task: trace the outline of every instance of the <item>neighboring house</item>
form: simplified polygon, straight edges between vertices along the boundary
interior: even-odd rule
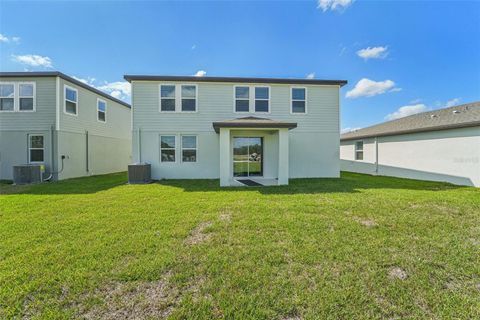
[[[421,113],[344,134],[341,137],[341,162],[342,170],[364,173],[428,180],[450,182],[454,184],[480,187],[480,101],[448,108]]]
[[[131,160],[131,110],[130,105],[66,75],[59,72],[0,72],[0,179],[12,179],[13,165],[32,164],[43,164],[45,168],[44,179],[52,175],[53,180],[106,173],[124,171]]]
[[[156,76],[126,75],[125,79],[132,83],[133,133],[133,161],[151,163],[152,179],[183,179],[220,178],[220,186],[241,185],[240,180],[247,180],[262,184],[283,185],[288,183],[288,178],[321,177],[339,177],[339,90],[347,81],[324,80],[210,77]]]

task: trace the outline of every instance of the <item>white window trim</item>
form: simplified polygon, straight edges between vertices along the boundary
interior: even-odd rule
[[[354,142],[354,160],[357,161],[364,161],[365,157],[364,156],[364,141],[362,140],[358,140]],[[358,142],[362,142],[362,150],[358,150],[357,148],[357,144]],[[357,152],[362,152],[362,158],[364,159],[357,159]]]
[[[198,89],[198,84],[194,83],[162,83],[158,85],[158,90],[159,104],[158,109],[160,113],[197,113],[199,108],[198,101],[199,90]],[[195,111],[182,111],[182,86],[195,86]],[[174,98],[161,98],[161,86],[175,86],[175,94]],[[161,109],[161,105],[162,99],[175,99],[175,110],[169,111],[165,111]],[[185,97],[185,99],[191,99],[193,98]]]
[[[0,112],[10,113],[12,112],[16,112],[17,107],[17,92],[16,83],[14,82],[0,82],[1,85],[13,85],[14,91],[14,95],[13,97],[14,101],[14,105],[13,110],[0,110]],[[8,97],[4,97],[2,98],[6,98]]]
[[[198,162],[198,136],[194,134],[182,134],[184,135],[180,135],[181,149],[180,147],[181,153],[181,157],[180,161],[183,163],[188,164],[193,164]],[[186,150],[195,150],[196,152],[196,160],[194,161],[183,162],[183,151]],[[194,148],[184,148],[183,145],[183,137],[195,137],[196,141],[196,147]]]
[[[307,109],[308,92],[307,87],[292,86],[291,88],[290,86],[290,114],[295,115],[305,115],[309,112],[307,112],[308,108]],[[305,112],[293,112],[293,102],[295,101],[304,101],[305,103]],[[304,100],[294,99],[293,98],[293,89],[304,89],[305,91],[305,98]]]
[[[45,163],[45,136],[44,134],[40,134],[32,133],[33,134],[28,134],[28,163],[30,164],[41,163],[39,164]],[[42,136],[43,138],[43,148],[32,148],[31,145],[31,137],[33,137],[34,136]],[[31,150],[42,150],[43,152],[43,161],[31,161]]]
[[[237,84],[233,86],[233,112],[237,114],[270,114],[272,106],[271,105],[271,86],[267,85],[259,85]],[[236,87],[249,87],[249,111],[239,112],[236,111]],[[255,88],[268,88],[268,99],[255,99]],[[264,101],[268,101],[268,112],[255,111],[255,100]],[[237,99],[240,100],[248,100],[246,99]]]
[[[252,107],[253,109],[253,113],[260,114],[270,114],[271,112],[271,87],[269,86],[265,86],[261,85],[263,86],[253,86],[254,88],[252,97],[253,99],[253,103]],[[268,99],[256,99],[255,94],[255,88],[268,88]],[[268,101],[268,111],[266,112],[259,111],[257,112],[255,108],[255,102],[256,100],[263,101]]]
[[[17,109],[18,112],[36,112],[36,83],[34,82],[18,82],[17,85],[18,87],[16,91],[18,96]],[[33,98],[33,109],[31,110],[20,110],[20,98]],[[33,96],[20,96],[20,85],[32,85],[33,87]]]
[[[78,91],[77,89],[67,85],[64,85],[64,107],[63,109],[64,113],[68,115],[77,117],[79,112],[79,98]],[[70,103],[71,102],[76,104],[76,112],[75,114],[67,112],[66,109],[66,105],[67,99]],[[66,96],[66,94],[67,88],[76,92],[76,95],[77,101],[68,100]]]
[[[196,84],[180,84],[178,85],[180,89],[179,92],[180,97],[179,101],[178,112],[185,113],[197,113],[198,109],[198,85]],[[183,111],[182,108],[182,99],[184,99],[184,98],[182,95],[182,86],[194,86],[195,88],[195,111]],[[185,99],[191,99],[193,98],[187,97],[185,97]]]
[[[247,85],[234,85],[233,88],[233,112],[239,114],[246,114],[251,113],[251,86]],[[239,87],[247,87],[249,90],[249,94],[248,98],[237,98],[236,95],[236,88],[238,88]],[[236,101],[239,100],[247,101],[249,102],[248,109],[249,107],[248,111],[237,111],[236,108]]]
[[[176,134],[160,134],[159,137],[159,159],[161,164],[175,164],[178,162],[178,158],[177,143],[178,138]],[[171,137],[169,136],[173,136],[175,140],[175,147],[173,148],[162,148],[161,141],[162,141],[162,137]],[[175,161],[162,161],[162,150],[174,150],[175,157]]]
[[[176,84],[168,83],[160,83],[158,87],[159,102],[159,106],[158,109],[160,113],[173,113],[177,112],[177,100],[178,102],[177,96],[178,90]],[[170,111],[168,110],[162,110],[162,99],[173,99],[170,97],[166,98],[162,98],[161,93],[161,87],[164,86],[174,86],[175,88],[175,96],[173,97],[175,105],[175,110]]]
[[[103,100],[104,99],[97,98],[97,121],[101,123],[107,123],[107,101]],[[102,102],[105,104],[105,112],[104,110],[105,117],[105,121],[100,120],[99,117],[98,113],[102,110],[99,109],[99,103]],[[77,99],[78,101],[78,96]]]

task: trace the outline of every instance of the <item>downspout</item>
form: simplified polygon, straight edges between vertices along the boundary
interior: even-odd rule
[[[86,171],[88,174],[89,170],[89,138],[88,131],[85,131],[86,143]]]
[[[51,167],[50,174],[51,176],[54,171],[55,165],[55,159],[54,136],[55,128],[52,124],[51,129],[51,133],[50,131],[51,137]]]
[[[378,137],[375,137],[375,174],[378,175],[378,170],[379,166],[378,161]]]
[[[138,132],[138,162],[140,163],[142,162],[141,155],[141,130],[139,127]]]

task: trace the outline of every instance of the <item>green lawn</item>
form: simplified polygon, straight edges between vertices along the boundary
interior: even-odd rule
[[[437,319],[480,319],[480,189],[437,183],[344,173],[341,179],[293,179],[289,187],[239,188],[220,189],[217,181],[164,181],[148,185],[126,185],[125,173],[32,186],[0,185],[0,318],[82,318],[95,319],[150,318],[309,319],[414,318]]]

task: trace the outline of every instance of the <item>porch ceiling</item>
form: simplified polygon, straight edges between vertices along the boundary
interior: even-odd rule
[[[291,122],[278,121],[266,118],[252,117],[242,117],[244,118],[239,118],[228,120],[213,122],[213,127],[216,133],[219,133],[220,128],[240,128],[251,129],[255,128],[257,129],[262,128],[277,129],[284,128],[293,129],[297,127],[297,123]]]

